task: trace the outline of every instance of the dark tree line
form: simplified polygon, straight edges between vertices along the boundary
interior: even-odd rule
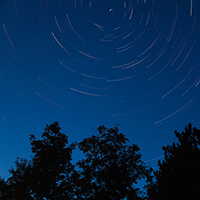
[[[68,145],[68,138],[65,134],[61,132],[58,121],[46,126],[40,140],[33,135],[30,135],[32,157],[30,161],[18,157],[14,166],[9,171],[11,176],[6,180],[0,177],[0,199],[3,200],[97,200],[137,200],[147,199],[152,200],[187,199],[199,199],[200,177],[200,130],[193,128],[190,123],[185,129],[185,132],[179,133],[175,131],[176,136],[178,139],[178,143],[174,143],[163,148],[164,152],[164,160],[158,162],[158,170],[154,172],[142,162],[140,150],[138,146],[134,144],[130,145],[128,140],[124,134],[120,133],[118,127],[110,128],[106,128],[102,126],[98,128],[98,134],[85,139],[80,142],[75,142]],[[84,154],[83,158],[76,163],[72,163],[72,153],[76,147]],[[146,193],[141,192],[137,185],[138,181],[142,179],[146,179]]]

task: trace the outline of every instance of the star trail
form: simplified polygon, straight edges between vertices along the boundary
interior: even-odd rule
[[[29,155],[29,148],[23,143],[28,143],[28,134],[32,132],[39,134],[46,123],[58,120],[63,128],[74,141],[94,133],[98,125],[113,126],[120,123],[120,130],[126,133],[129,138],[139,145],[144,154],[145,159],[154,166],[157,158],[161,158],[161,147],[173,138],[173,131],[177,129],[181,130],[190,122],[197,126],[199,125],[200,77],[200,64],[199,60],[200,52],[200,2],[196,0],[63,0],[7,0],[0,4],[1,15],[0,20],[0,49],[1,55],[0,66],[1,104],[0,115],[1,149],[3,153],[7,151],[6,158],[2,158],[3,165],[0,169],[4,172],[17,155]]]

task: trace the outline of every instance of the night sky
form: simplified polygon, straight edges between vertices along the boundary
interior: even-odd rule
[[[39,138],[46,124],[58,121],[62,129],[69,137],[69,142],[79,141],[96,133],[99,126],[113,127],[118,123],[120,131],[127,135],[131,143],[135,143],[140,147],[143,161],[156,169],[157,159],[163,155],[161,147],[175,141],[174,130],[182,131],[187,124],[191,122],[193,126],[200,127],[200,60],[200,0],[195,0],[1,0],[0,5],[0,164],[0,176],[8,177],[8,170],[13,164],[17,156],[29,159],[31,154],[29,139],[29,134],[34,134]]]

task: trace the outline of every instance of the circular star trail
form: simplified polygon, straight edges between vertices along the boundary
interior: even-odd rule
[[[7,7],[9,11],[8,17],[13,20],[14,26],[2,21],[1,35],[2,45],[9,45],[9,48],[2,50],[5,57],[2,61],[2,65],[0,74],[1,80],[6,85],[13,85],[12,81],[17,82],[18,95],[26,97],[26,92],[22,83],[29,82],[29,89],[37,97],[60,109],[65,109],[65,104],[57,96],[65,98],[86,98],[90,104],[95,104],[102,112],[106,111],[106,117],[126,117],[131,120],[139,115],[146,117],[152,121],[156,126],[194,110],[199,101],[200,82],[199,51],[199,2],[194,0],[185,0],[184,2],[177,0],[101,0],[97,1],[87,0],[64,0],[52,1],[48,0],[28,1],[9,1],[0,7]],[[27,68],[22,66],[17,69],[13,67],[21,59]],[[17,73],[17,76],[12,79],[8,76],[13,73]],[[199,117],[194,115],[187,120],[193,120]],[[39,86],[51,89],[47,92]],[[8,57],[12,57],[8,63]]]
[[[190,122],[195,126],[199,126],[200,111],[199,107],[200,97],[200,20],[200,0],[5,0],[0,2],[0,106],[0,149],[2,153],[0,170],[4,176],[8,176],[7,169],[12,165],[17,156],[26,158],[30,156],[28,134],[33,133],[39,137],[43,127],[53,121],[59,121],[64,133],[68,135],[71,141],[78,141],[94,133],[96,128],[102,124],[108,127],[112,127],[120,123],[120,129],[129,138],[141,148],[143,157],[152,167],[156,166],[157,159],[162,158],[163,153],[161,147],[169,144],[174,141],[173,132],[176,128],[179,132]]]

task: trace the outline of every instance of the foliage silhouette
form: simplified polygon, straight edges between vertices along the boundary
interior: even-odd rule
[[[29,162],[23,159],[18,158],[15,164],[15,168],[10,168],[11,177],[6,181],[1,179],[0,197],[1,199],[28,200],[35,199],[40,200],[47,199],[56,200],[68,199],[72,199],[74,191],[73,186],[73,178],[74,166],[71,162],[72,151],[75,147],[74,144],[67,146],[68,142],[68,139],[66,135],[60,132],[60,128],[58,122],[55,122],[50,125],[47,125],[43,134],[41,140],[36,140],[36,137],[34,135],[30,135],[30,139],[31,143],[33,156],[31,161]]]
[[[65,134],[60,132],[61,128],[59,126],[58,122],[54,122],[54,123],[46,126],[45,131],[42,135],[42,139],[37,141],[34,135],[30,135],[32,153],[34,153],[34,156],[32,160],[32,172],[33,177],[32,182],[33,194],[36,199],[64,199],[69,198],[69,199],[73,197],[73,186],[72,175],[74,170],[74,166],[71,162],[72,158],[72,152],[75,147],[74,144],[67,146],[68,142],[68,138]]]
[[[140,190],[136,187],[137,181],[143,178],[149,178],[151,170],[141,161],[141,156],[138,145],[128,145],[128,139],[120,132],[117,127],[108,129],[103,126],[98,128],[99,134],[85,139],[81,142],[77,143],[68,144],[68,138],[65,134],[60,132],[58,121],[46,126],[40,140],[33,135],[30,136],[32,155],[30,162],[25,159],[17,158],[15,165],[9,171],[11,176],[7,180],[0,178],[0,199],[3,200],[81,200],[106,200],[143,199]],[[72,153],[76,146],[83,152],[85,157],[75,164],[72,164]]]
[[[78,199],[83,199],[104,200],[102,199],[117,200],[125,199],[129,200],[138,199],[142,199],[138,188],[136,188],[134,184],[137,184],[137,181],[143,178],[150,176],[150,169],[147,168],[141,160],[141,155],[139,152],[139,147],[136,145],[127,145],[128,139],[121,133],[119,133],[119,129],[117,127],[108,129],[103,126],[98,128],[99,134],[96,136],[92,136],[83,140],[82,142],[78,143],[78,146],[81,151],[83,151],[85,158],[78,162],[77,165],[81,170],[79,171],[80,175],[79,186],[76,192]]]
[[[32,200],[33,198],[31,194],[30,181],[30,164],[26,159],[22,159],[18,158],[17,159],[15,162],[15,168],[12,167],[9,171],[11,175],[11,177],[6,180],[8,181],[6,181],[3,179],[0,180],[0,199],[5,200],[16,200],[21,199],[28,200]]]
[[[161,200],[178,199],[199,199],[200,193],[200,185],[199,181],[200,177],[200,132],[197,128],[192,128],[191,123],[185,128],[185,132],[180,133],[175,131],[176,138],[177,137],[179,142],[175,144],[170,145],[163,147],[164,153],[164,160],[158,162],[159,169],[155,173],[155,181],[153,181],[149,184],[147,192],[150,200],[158,200],[163,199]]]

